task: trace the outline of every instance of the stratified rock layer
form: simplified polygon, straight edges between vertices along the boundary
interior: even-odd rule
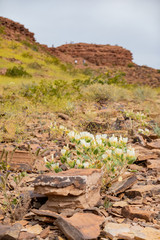
[[[77,208],[81,208],[82,209],[92,207],[96,205],[100,198],[101,176],[101,171],[96,169],[70,169],[70,170],[56,174],[50,174],[42,175],[37,177],[34,182],[34,186],[35,192],[47,195],[49,200],[42,207],[41,209],[54,211],[59,213],[64,212],[68,210],[73,210]]]
[[[3,31],[6,38],[19,41],[22,40],[27,40],[35,42],[34,33],[30,32],[27,28],[24,27],[24,25],[18,23],[6,18],[2,17],[0,17],[1,32],[2,31]]]
[[[98,66],[126,66],[127,64],[132,62],[132,54],[130,51],[118,46],[102,45],[91,44],[83,43],[78,43],[76,44],[69,44],[63,45],[57,48],[58,50],[75,58],[79,57],[83,58],[89,62]]]

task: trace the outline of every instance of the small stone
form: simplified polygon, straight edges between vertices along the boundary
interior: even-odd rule
[[[41,233],[42,231],[42,227],[38,224],[37,224],[33,226],[29,225],[26,226],[27,232],[34,234],[38,234],[37,235]]]
[[[147,147],[150,149],[160,149],[160,139],[156,139],[158,140],[155,140],[149,143],[147,143]]]
[[[18,223],[22,225],[22,226],[26,226],[29,222],[25,220],[22,220],[15,222]]]
[[[18,239],[19,234],[21,229],[22,229],[22,225],[18,223],[16,223],[12,226],[4,225],[0,225],[0,239],[14,240]]]
[[[50,227],[48,226],[47,228],[43,229],[41,233],[40,232],[40,237],[44,239],[47,237],[50,231]]]
[[[126,201],[118,201],[120,202],[115,202],[113,205],[113,207],[123,207],[128,205]]]
[[[21,231],[23,232],[20,232],[18,240],[28,240],[35,239],[36,238],[36,234],[30,233],[25,231]]]
[[[125,179],[121,182],[117,182],[113,184],[109,190],[110,192],[115,194],[116,195],[120,193],[123,193],[126,189],[130,188],[133,184],[137,182],[137,179],[135,175],[132,176],[127,179]]]
[[[104,229],[104,231],[109,238],[112,239],[117,239],[136,240],[152,240],[150,239],[159,240],[160,238],[160,231],[156,229],[149,227],[144,228],[140,226],[136,225],[133,226],[129,224],[120,224],[116,223],[106,222]]]
[[[151,221],[153,218],[154,214],[155,213],[151,211],[147,211],[134,208],[130,206],[125,206],[124,208],[123,206],[121,213],[123,216],[124,217],[129,218],[133,220],[135,218],[145,219],[147,221]]]

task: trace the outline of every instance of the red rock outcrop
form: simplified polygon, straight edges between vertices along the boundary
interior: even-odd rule
[[[91,44],[83,43],[78,43],[74,44],[66,44],[59,47],[56,49],[61,52],[71,56],[74,58],[80,57],[88,61],[89,62],[98,66],[126,66],[127,64],[132,62],[132,54],[130,51],[118,46],[104,45]]]
[[[6,18],[2,17],[0,17],[0,23],[2,30],[4,33],[5,38],[19,41],[22,40],[35,41],[34,34],[24,27],[24,25],[18,23]]]
[[[60,46],[56,48],[52,47],[50,48],[46,45],[41,44],[37,42],[34,37],[34,33],[32,33],[27,29],[23,25],[6,18],[0,16],[0,31],[3,37],[10,40],[20,41],[24,40],[31,43],[36,44],[40,52],[46,52],[58,58],[63,62],[72,64],[77,68],[83,69],[88,68],[96,70],[100,69],[105,72],[109,70],[113,71],[118,70],[125,73],[125,79],[127,82],[132,84],[147,85],[154,87],[160,86],[160,73],[155,69],[145,66],[140,66],[132,62],[132,53],[124,48],[119,46],[103,45],[91,44],[83,43],[67,44]],[[4,73],[4,69],[1,69],[0,75]],[[75,65],[75,59],[77,59],[77,64]],[[86,66],[82,61],[85,60]]]

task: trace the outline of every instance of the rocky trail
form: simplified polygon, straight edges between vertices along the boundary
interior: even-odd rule
[[[59,159],[60,150],[65,144],[65,139],[63,135],[53,135],[50,125],[52,119],[51,115],[46,113],[41,116],[41,119],[37,118],[26,126],[29,140],[18,145],[18,146],[11,159],[11,153],[17,144],[8,140],[0,144],[1,154],[4,148],[10,152],[8,158],[12,172],[9,183],[10,192],[14,191],[15,185],[13,178],[17,171],[26,171],[27,175],[22,181],[20,191],[24,203],[22,208],[18,210],[15,223],[12,223],[9,214],[0,213],[0,239],[55,239],[59,240],[70,239],[76,240],[85,239],[109,239],[118,240],[122,239],[135,240],[156,240],[160,239],[160,139],[154,134],[150,132],[150,135],[140,134],[133,130],[129,137],[129,143],[135,148],[137,155],[137,160],[132,164],[128,166],[118,179],[117,179],[105,189],[101,189],[101,171],[94,169],[73,169],[57,173],[49,172],[44,163],[44,157],[49,158],[53,155],[55,158]],[[107,125],[104,121],[96,121],[88,123],[83,127],[92,126],[92,131],[99,131],[101,130],[109,135],[116,134],[125,134],[130,128],[129,122],[127,118],[121,118],[121,121],[114,117],[114,122],[112,122],[112,131],[105,129]],[[71,128],[75,125],[67,115],[60,113],[56,115],[59,123]],[[0,193],[1,203],[4,199],[2,193]]]

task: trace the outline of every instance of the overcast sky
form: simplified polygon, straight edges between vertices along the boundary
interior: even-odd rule
[[[84,42],[89,43],[118,45],[128,49],[133,53],[134,62],[140,65],[145,65],[160,69],[160,0],[0,0],[0,16],[6,17],[25,25],[26,28],[35,33],[35,37],[37,41],[44,44],[57,46],[71,42]]]

